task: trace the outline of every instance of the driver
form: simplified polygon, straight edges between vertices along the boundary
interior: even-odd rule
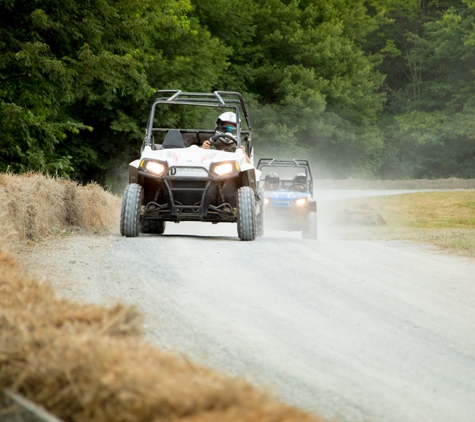
[[[305,192],[307,189],[307,178],[305,174],[306,173],[297,173],[293,179],[292,183],[291,190],[293,190],[301,192]]]
[[[274,172],[269,172],[271,173],[266,174],[265,179],[264,188],[266,191],[271,190],[277,190],[279,187],[280,183],[280,179],[278,174]]]
[[[220,115],[217,120],[215,130],[215,135],[226,134],[226,136],[218,137],[216,140],[216,145],[211,145],[209,140],[204,141],[202,147],[204,149],[221,149],[226,150],[231,152],[235,152],[237,144],[236,139],[236,114],[232,112],[225,112]],[[246,162],[250,164],[251,162],[245,150],[245,146],[241,146]]]

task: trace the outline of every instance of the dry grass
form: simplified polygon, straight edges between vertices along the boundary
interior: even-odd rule
[[[39,240],[49,235],[63,232],[72,226],[80,227],[90,230],[100,230],[109,229],[117,225],[120,205],[120,198],[105,191],[97,184],[91,184],[84,186],[79,186],[74,182],[62,179],[53,178],[33,173],[23,175],[5,174],[0,174],[0,247],[11,248],[26,240]]]
[[[0,384],[24,395],[66,421],[90,422],[99,421],[143,422],[150,421],[257,421],[316,421],[320,419],[281,403],[241,380],[236,380],[154,348],[141,337],[141,319],[135,310],[119,305],[109,310],[97,306],[80,304],[57,298],[49,285],[20,277],[16,262],[4,252],[0,252]]]
[[[322,421],[318,418],[281,402],[244,381],[232,378],[157,349],[143,339],[141,315],[133,308],[118,305],[110,309],[78,303],[58,298],[50,285],[26,278],[20,266],[6,251],[16,243],[40,239],[56,233],[62,233],[72,225],[94,230],[108,229],[118,224],[121,199],[106,192],[94,184],[83,187],[69,181],[32,174],[20,176],[3,173],[0,177],[0,240],[4,250],[0,252],[0,387],[10,388],[42,406],[65,421],[157,422],[170,421],[205,422],[257,421],[261,422]]]
[[[363,204],[367,204],[377,211],[386,221],[388,225],[373,227],[340,227],[333,225],[332,230],[341,237],[347,239],[412,240],[424,242],[465,254],[475,256],[475,190],[458,190],[453,191],[418,193],[399,195],[356,199],[333,204],[325,210],[326,217],[331,221],[331,215],[334,215],[344,208],[350,208]]]

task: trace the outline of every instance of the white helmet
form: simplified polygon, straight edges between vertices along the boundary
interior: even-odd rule
[[[225,112],[220,115],[217,120],[216,123],[217,127],[220,123],[224,122],[228,122],[236,124],[237,120],[236,118],[236,114],[233,112]],[[239,123],[241,123],[241,119],[239,119]]]
[[[307,183],[307,178],[305,173],[297,173],[294,178],[292,183],[295,184],[299,184],[306,185]]]
[[[270,190],[275,190],[279,188],[280,180],[279,176],[276,172],[271,172],[265,175],[265,187],[269,189]]]
[[[236,113],[232,112],[225,112],[220,115],[217,120],[215,129],[216,131],[216,135],[225,134],[225,132],[227,136],[219,137],[216,141],[221,145],[229,147],[233,144],[237,144],[236,135],[236,120]],[[226,123],[230,123],[233,125],[226,125]],[[241,120],[238,121],[241,122]]]

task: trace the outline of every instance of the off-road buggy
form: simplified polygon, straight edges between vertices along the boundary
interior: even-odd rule
[[[265,219],[266,228],[275,230],[302,231],[302,237],[308,239],[317,239],[317,203],[313,196],[313,181],[310,166],[307,160],[298,159],[288,160],[282,160],[271,158],[261,158],[258,163],[258,168],[261,172],[261,185],[264,189]]]
[[[121,234],[128,237],[137,237],[139,233],[164,234],[166,222],[198,221],[216,223],[237,223],[238,236],[242,240],[252,240],[263,233],[263,192],[257,191],[260,173],[253,165],[248,163],[240,145],[245,145],[246,152],[253,162],[252,129],[242,95],[237,92],[216,91],[212,93],[202,93],[162,90],[156,92],[153,98],[140,158],[129,164],[129,184],[125,190],[121,209],[120,230]],[[213,147],[216,143],[215,127],[205,129],[158,127],[166,107],[181,107],[188,109],[198,107],[216,108],[216,116],[224,111],[235,112],[237,123],[235,141],[237,145],[234,150],[202,149],[203,142],[208,140]]]

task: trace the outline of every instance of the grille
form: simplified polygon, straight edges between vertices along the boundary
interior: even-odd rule
[[[199,189],[203,190],[204,189],[206,185],[206,181],[194,180],[178,180],[168,179],[168,181],[172,190],[186,190]]]
[[[272,206],[275,207],[289,207],[292,205],[293,201],[289,200],[276,200],[272,201]]]

